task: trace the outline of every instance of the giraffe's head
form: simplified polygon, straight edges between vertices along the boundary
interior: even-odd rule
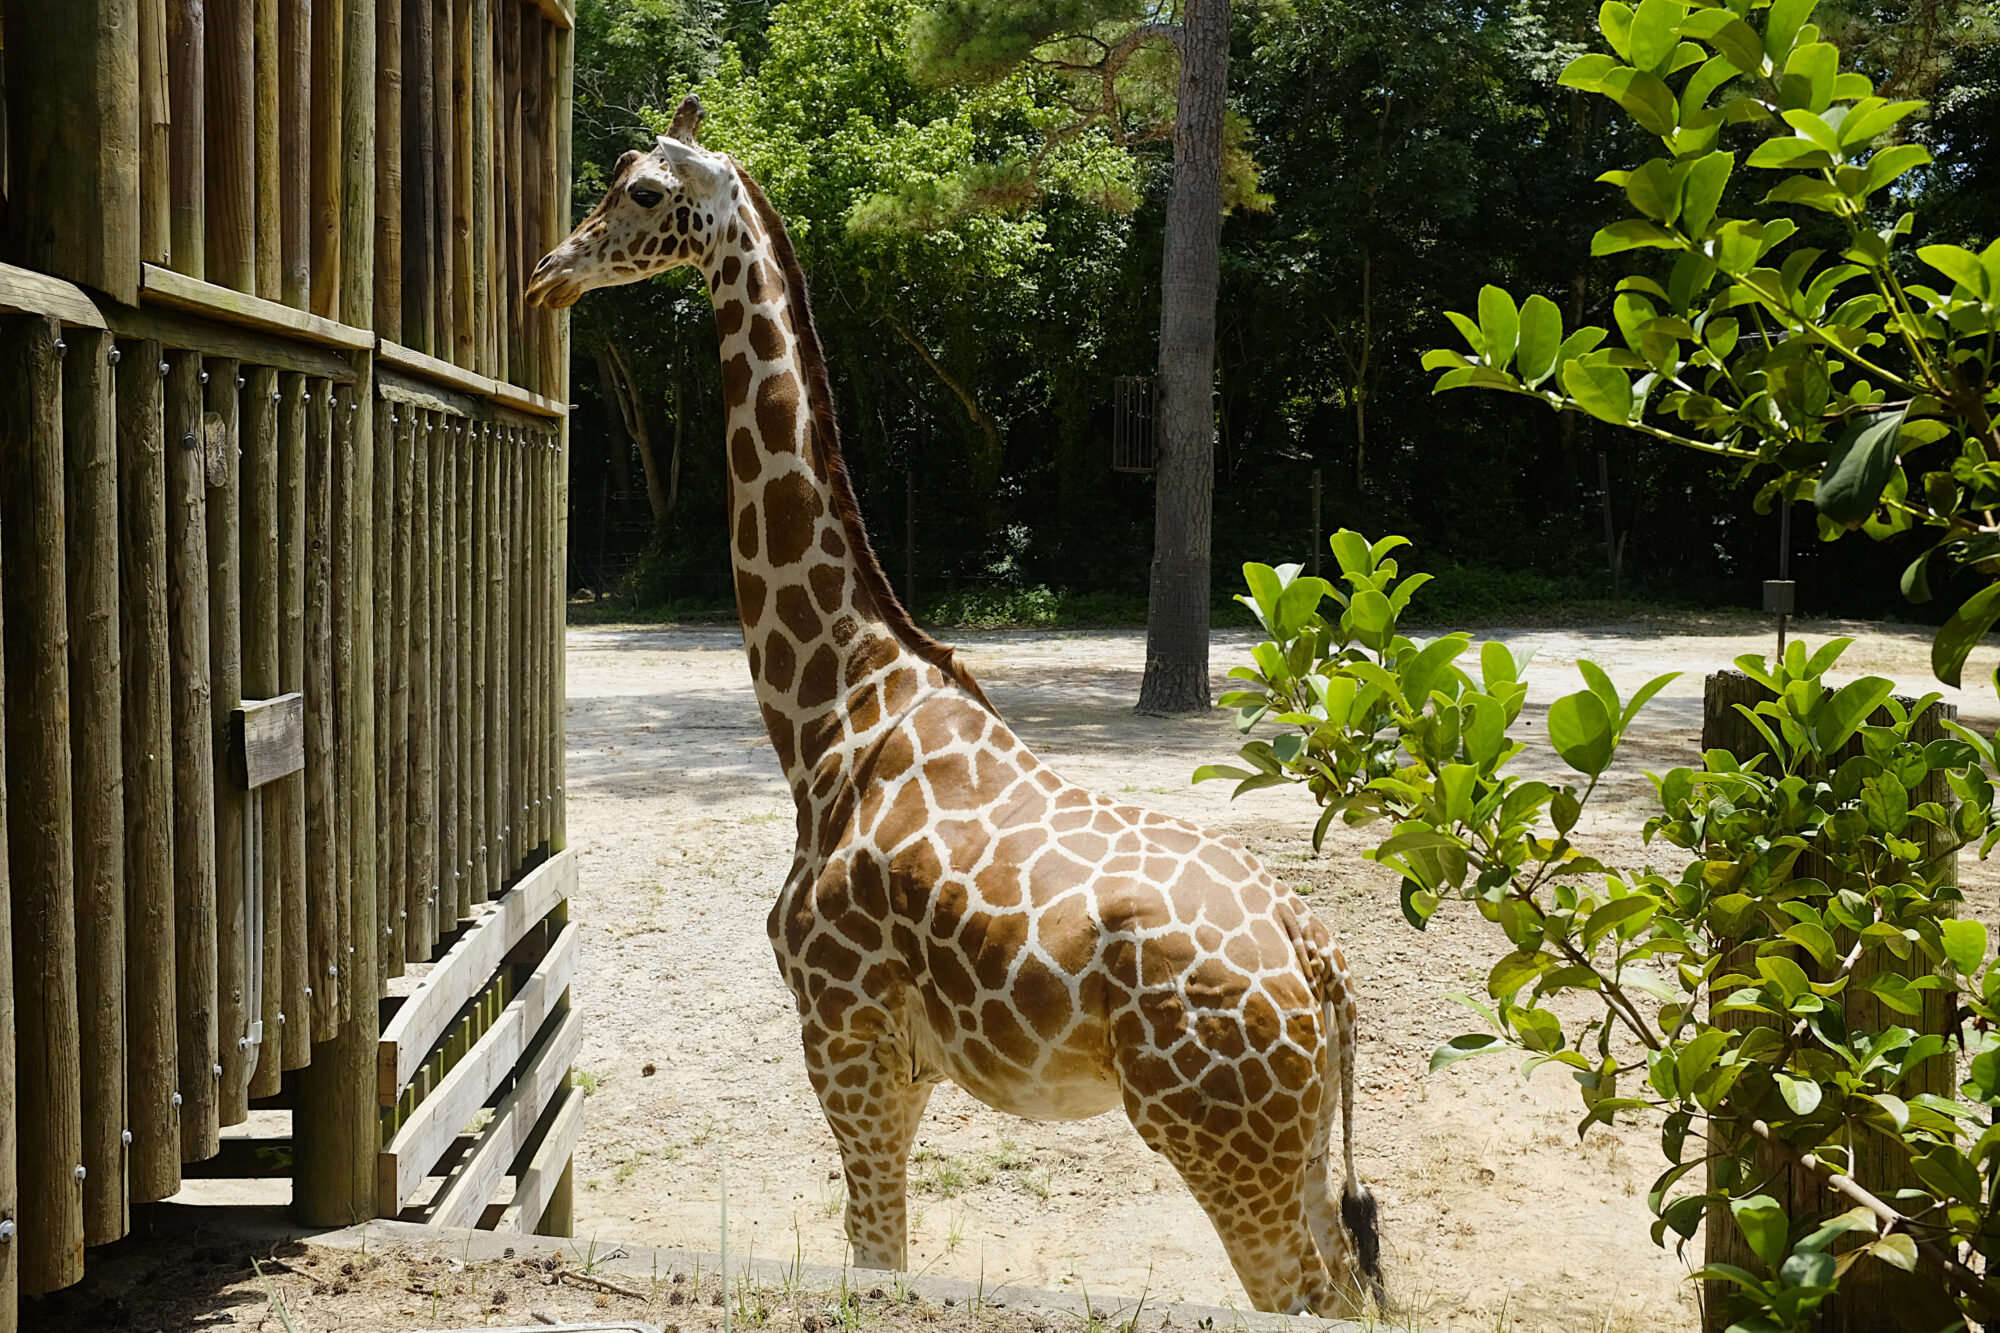
[[[698,99],[690,95],[680,104],[670,129],[648,152],[628,151],[618,161],[606,196],[565,241],[540,261],[525,294],[529,305],[572,306],[587,290],[630,283],[681,265],[701,265],[710,254],[738,198],[735,169],[727,155],[706,151],[695,140],[703,113]]]

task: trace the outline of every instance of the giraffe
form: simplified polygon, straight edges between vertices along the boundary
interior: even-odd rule
[[[720,334],[736,598],[759,708],[797,806],[796,856],[767,921],[775,956],[797,1002],[806,1068],[845,1165],[847,1235],[859,1267],[905,1268],[907,1157],[933,1086],[948,1078],[991,1107],[1028,1118],[1073,1120],[1122,1107],[1145,1143],[1172,1163],[1210,1219],[1249,1298],[1259,1310],[1349,1315],[1383,1296],[1374,1200],[1358,1180],[1353,1157],[1354,998],[1345,959],[1321,921],[1236,842],[1159,813],[1118,804],[1061,779],[1012,733],[971,675],[899,605],[869,545],[842,458],[824,361],[800,270],[780,217],[735,160],[698,146],[699,102],[690,96],[650,152],[626,152],[601,203],[535,270],[526,299],[565,308],[589,291],[691,264],[707,280]],[[1344,1185],[1337,1202],[1329,1178],[1334,1105],[1340,1107]]]

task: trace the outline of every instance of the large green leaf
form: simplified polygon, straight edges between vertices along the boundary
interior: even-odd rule
[[[1938,631],[1932,646],[1932,662],[1934,674],[1941,682],[1955,687],[1960,685],[1963,666],[1972,649],[2000,617],[2000,584],[1992,584],[1969,597]]]
[[[1775,1199],[1762,1194],[1730,1200],[1730,1207],[1739,1229],[1755,1254],[1772,1270],[1778,1269],[1788,1249],[1788,1227],[1786,1215]]]
[[[1633,398],[1631,384],[1624,370],[1601,361],[1586,361],[1578,358],[1563,365],[1561,377],[1564,389],[1585,411],[1602,420],[1621,426],[1629,424],[1632,418]]]
[[[1816,708],[1812,719],[1814,744],[1823,756],[1831,756],[1842,747],[1893,692],[1893,682],[1883,678],[1870,676],[1851,681],[1829,696]]]
[[[1849,526],[1862,522],[1872,514],[1896,466],[1900,434],[1908,411],[1907,403],[1892,411],[1876,412],[1852,419],[1835,443],[1816,486],[1814,500],[1816,508],[1831,521]]]
[[[1593,777],[1600,775],[1608,765],[1615,749],[1615,736],[1611,718],[1603,702],[1592,692],[1585,690],[1557,699],[1549,710],[1548,723],[1550,740],[1557,753],[1569,767]]]
[[[1973,919],[1947,919],[1939,922],[1945,956],[1960,974],[1967,977],[1975,975],[1985,958],[1988,945],[1988,933],[1985,924]]]
[[[1713,220],[1725,186],[1733,169],[1734,154],[1717,151],[1697,160],[1689,171],[1685,187],[1680,222],[1683,231],[1691,237],[1701,237]]]
[[[1515,355],[1519,328],[1519,312],[1513,299],[1504,289],[1490,284],[1481,288],[1478,300],[1479,324],[1485,347],[1485,362],[1496,369],[1504,369]]]
[[[1538,385],[1552,373],[1556,364],[1556,356],[1562,341],[1562,320],[1559,308],[1547,298],[1538,293],[1526,298],[1519,311],[1519,335],[1516,370],[1522,380],[1532,387]]]

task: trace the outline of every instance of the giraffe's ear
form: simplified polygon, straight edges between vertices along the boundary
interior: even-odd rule
[[[669,130],[669,137],[690,145],[696,145],[698,131],[704,112],[698,97],[690,93],[682,101],[677,109]]]

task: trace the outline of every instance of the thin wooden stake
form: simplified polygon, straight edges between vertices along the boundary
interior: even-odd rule
[[[409,922],[414,906],[414,842],[410,831],[412,758],[411,739],[412,678],[411,647],[413,480],[414,452],[419,413],[405,404],[394,409],[384,462],[392,474],[393,504],[391,532],[393,585],[390,619],[379,628],[385,635],[391,675],[389,711],[389,763],[387,771],[387,826],[385,830],[390,862],[393,936],[385,937],[387,975],[401,975],[405,965]]]
[[[242,695],[255,700],[280,695],[279,406],[278,371],[269,367],[253,367],[245,373],[239,506],[242,603]],[[248,831],[261,872],[262,884],[245,886],[246,893],[262,893],[262,941],[247,940],[247,947],[262,949],[261,1006],[251,1017],[262,1023],[261,1046],[254,1051],[255,1071],[250,1087],[252,1096],[269,1097],[279,1092],[286,1025],[285,900],[282,790],[275,784],[252,798],[261,805],[261,816]]]
[[[333,389],[326,381],[310,381],[306,406],[305,595],[303,682],[306,714],[305,833],[309,957],[315,992],[313,1031],[316,1042],[335,1039],[350,1002],[344,981],[348,955],[339,908],[337,826],[336,673],[333,657],[332,500],[334,486]]]
[[[424,413],[418,424],[412,458],[412,521],[410,622],[410,718],[409,893],[412,899],[406,955],[414,962],[430,958],[438,878],[435,673],[433,667],[432,577],[435,524],[430,488],[431,456],[436,446],[432,414]]]
[[[385,340],[405,342],[403,297],[403,207],[405,141],[403,71],[403,0],[377,0],[377,30],[375,229],[375,332]],[[400,950],[398,946],[395,969],[390,975],[400,975]]]
[[[401,870],[392,854],[393,834],[390,795],[394,785],[390,770],[394,745],[392,710],[394,670],[387,651],[373,654],[373,762],[376,779],[375,799],[382,813],[381,834],[373,844],[379,973],[383,980],[400,971],[402,893]],[[374,458],[370,538],[373,617],[378,644],[387,647],[387,631],[394,614],[396,448],[395,437],[397,409],[390,401],[377,397],[371,436]]]
[[[166,14],[169,114],[170,261],[177,272],[202,280],[206,275],[205,203],[206,155],[205,108],[205,17],[204,0],[182,0],[168,5]]]
[[[210,742],[213,756],[227,755],[230,716],[241,700],[241,571],[238,522],[240,437],[238,362],[218,357],[206,363],[205,423],[215,434],[204,434],[208,499],[205,511],[209,573]],[[212,767],[215,896],[218,939],[218,1001],[221,1077],[219,1111],[221,1125],[239,1124],[248,1117],[250,1025],[262,1018],[251,1010],[247,926],[253,917],[247,909],[244,864],[247,800],[218,757]]]
[[[279,116],[280,233],[279,252],[281,298],[286,305],[302,310],[310,307],[310,291],[312,66],[312,0],[279,0],[280,105]]]
[[[302,373],[287,372],[278,377],[279,407],[278,449],[279,687],[280,693],[303,692],[305,687],[306,589],[308,560],[306,502],[308,383]],[[296,1069],[310,1062],[312,1044],[324,1014],[337,1014],[337,1001],[329,989],[323,966],[315,974],[308,911],[305,774],[298,773],[281,780],[280,857],[284,886],[284,961],[286,1026],[283,1036],[283,1068]]]
[[[285,57],[280,38],[279,0],[255,0],[254,70],[255,294],[273,302],[283,299],[282,227],[283,197],[283,157],[280,102],[280,87]]]

